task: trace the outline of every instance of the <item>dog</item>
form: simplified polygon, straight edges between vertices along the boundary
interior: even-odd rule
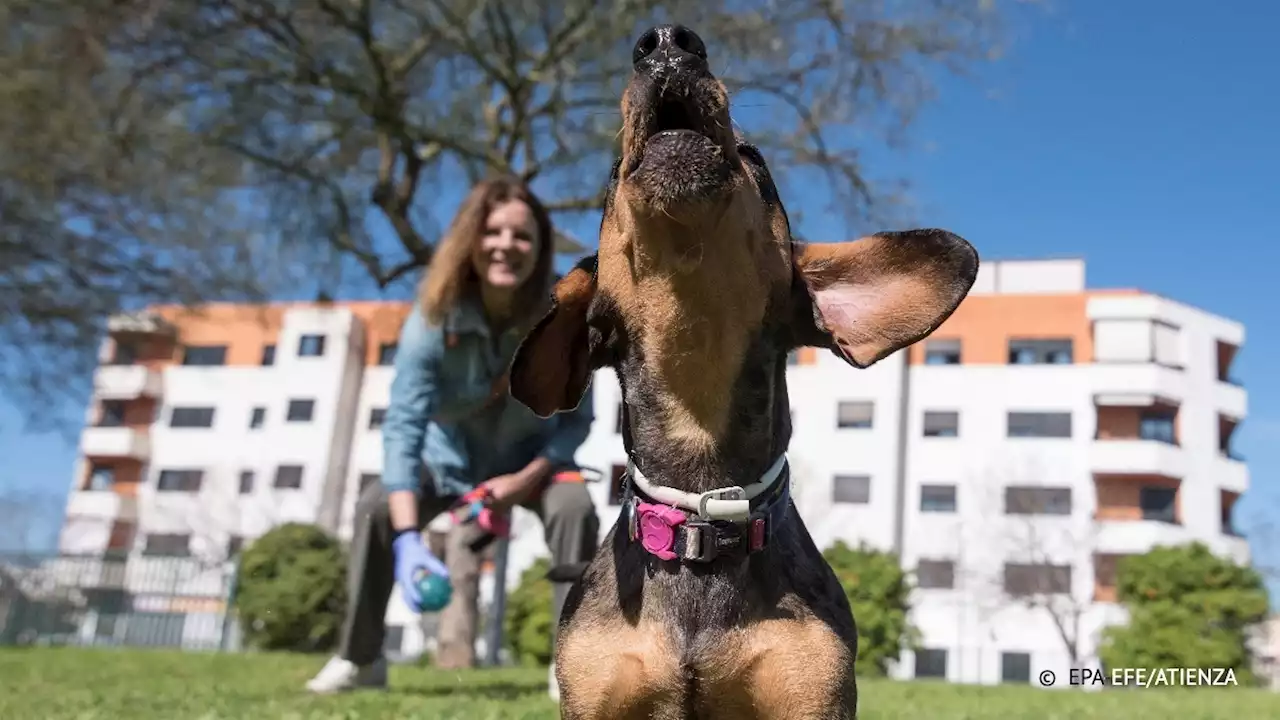
[[[927,336],[956,310],[975,280],[979,257],[968,241],[940,229],[880,233],[842,244],[801,244],[792,240],[788,218],[761,152],[732,130],[728,92],[710,70],[705,42],[688,27],[666,25],[645,31],[633,48],[634,72],[622,98],[621,152],[610,175],[597,252],[579,263],[555,285],[549,310],[520,343],[509,370],[511,395],[543,418],[578,406],[595,369],[613,367],[622,387],[624,444],[629,457],[624,504],[618,521],[569,593],[558,628],[555,670],[563,719],[845,719],[857,717],[857,632],[848,599],[791,502],[786,450],[791,436],[786,355],[797,347],[825,347],[855,368],[864,368]]]

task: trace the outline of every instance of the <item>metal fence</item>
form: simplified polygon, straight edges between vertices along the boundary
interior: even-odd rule
[[[240,636],[230,604],[236,570],[233,563],[211,563],[188,557],[33,555],[13,556],[0,555],[0,645],[56,645],[162,647],[195,650],[233,650],[239,648]]]

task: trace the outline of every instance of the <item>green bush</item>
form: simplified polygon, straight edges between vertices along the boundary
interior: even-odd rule
[[[823,556],[833,569],[850,603],[857,626],[859,641],[856,669],[860,676],[882,677],[887,674],[889,663],[898,659],[902,650],[915,648],[920,636],[908,620],[911,585],[896,556],[892,553],[873,549],[863,543],[854,549],[839,540],[823,552]]]
[[[1247,639],[1248,628],[1267,618],[1268,598],[1263,580],[1255,570],[1214,554],[1205,544],[1198,542],[1186,545],[1154,548],[1146,554],[1122,558],[1117,567],[1117,598],[1130,612],[1129,624],[1105,629],[1099,655],[1105,667],[1157,667],[1232,668],[1241,686],[1255,682]]]
[[[276,527],[256,540],[242,553],[234,605],[242,626],[246,643],[256,649],[301,652],[323,652],[331,650],[337,641],[346,605],[346,554],[338,541],[316,526],[291,523]]]
[[[504,632],[506,643],[518,664],[528,666],[544,666],[550,664],[552,657],[553,634],[552,611],[553,585],[545,576],[550,567],[549,559],[539,558],[522,573],[519,583],[510,593],[507,599],[506,616],[504,620]]]

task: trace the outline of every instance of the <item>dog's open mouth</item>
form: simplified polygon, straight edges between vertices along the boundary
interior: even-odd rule
[[[695,122],[694,114],[698,111],[686,97],[674,96],[664,94],[659,97],[655,114],[654,131],[650,136],[666,132],[670,133],[687,132],[701,134],[702,127],[701,118]]]
[[[622,176],[646,188],[645,195],[661,204],[710,196],[728,184],[732,173],[727,157],[725,122],[720,116],[727,113],[712,91],[699,78],[662,88],[642,81],[631,87],[624,162]]]
[[[634,171],[652,154],[658,155],[663,161],[676,160],[676,155],[699,150],[710,151],[717,143],[713,124],[709,123],[698,99],[691,92],[680,92],[669,89],[655,92],[648,100],[652,109],[647,112],[639,112],[633,117],[637,125],[631,134],[637,141],[628,164],[628,171]]]

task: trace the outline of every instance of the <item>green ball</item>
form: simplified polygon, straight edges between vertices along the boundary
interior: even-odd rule
[[[420,574],[417,582],[420,598],[419,610],[423,612],[437,612],[443,609],[449,604],[452,594],[452,585],[448,578],[425,572]]]

